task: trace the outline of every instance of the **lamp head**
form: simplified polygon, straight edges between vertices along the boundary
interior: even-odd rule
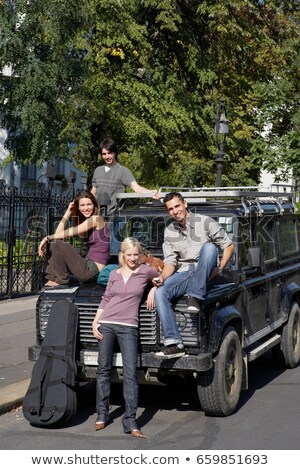
[[[221,97],[220,102],[216,116],[215,123],[215,129],[217,144],[219,140],[219,134],[224,135],[224,140],[229,132],[229,126],[228,124],[229,122],[226,116],[225,99]]]

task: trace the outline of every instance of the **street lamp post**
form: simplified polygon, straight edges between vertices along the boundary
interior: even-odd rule
[[[229,128],[228,124],[229,122],[226,117],[225,98],[221,98],[220,101],[215,120],[215,124],[216,142],[218,148],[215,159],[217,168],[217,187],[222,187],[222,174],[224,159],[224,153],[225,155],[224,148],[225,144],[226,136],[229,132]]]

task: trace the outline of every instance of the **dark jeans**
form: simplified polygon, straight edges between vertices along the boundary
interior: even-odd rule
[[[138,329],[134,327],[115,324],[102,323],[100,327],[100,331],[103,335],[103,339],[98,342],[99,347],[96,396],[96,407],[98,415],[97,420],[107,423],[109,419],[109,403],[111,382],[110,381],[110,376],[112,365],[114,343],[116,339],[118,340],[122,356],[123,366],[123,395],[125,403],[125,412],[122,419],[123,427],[125,433],[138,428],[136,420],[136,414],[138,403],[137,361],[138,355]]]
[[[72,273],[81,282],[91,279],[97,275],[99,271],[96,265],[92,260],[84,259],[76,249],[67,242],[60,240],[55,240],[50,243],[50,256],[46,270],[46,279],[49,280],[54,281],[61,285],[69,284],[69,273]]]

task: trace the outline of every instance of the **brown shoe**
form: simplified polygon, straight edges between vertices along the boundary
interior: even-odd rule
[[[138,438],[146,438],[146,437],[141,430],[137,429],[135,429],[130,431],[131,436]]]
[[[94,428],[95,431],[103,430],[105,427],[105,423],[101,421],[97,422],[96,421]]]

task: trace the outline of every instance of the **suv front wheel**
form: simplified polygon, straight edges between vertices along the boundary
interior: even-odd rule
[[[207,415],[214,416],[229,416],[235,409],[239,400],[241,390],[243,370],[242,351],[239,337],[235,329],[230,326],[225,331],[222,340],[220,348],[217,355],[214,360],[214,365],[209,371],[198,373],[197,378],[197,382],[198,394],[201,406],[203,410]]]

